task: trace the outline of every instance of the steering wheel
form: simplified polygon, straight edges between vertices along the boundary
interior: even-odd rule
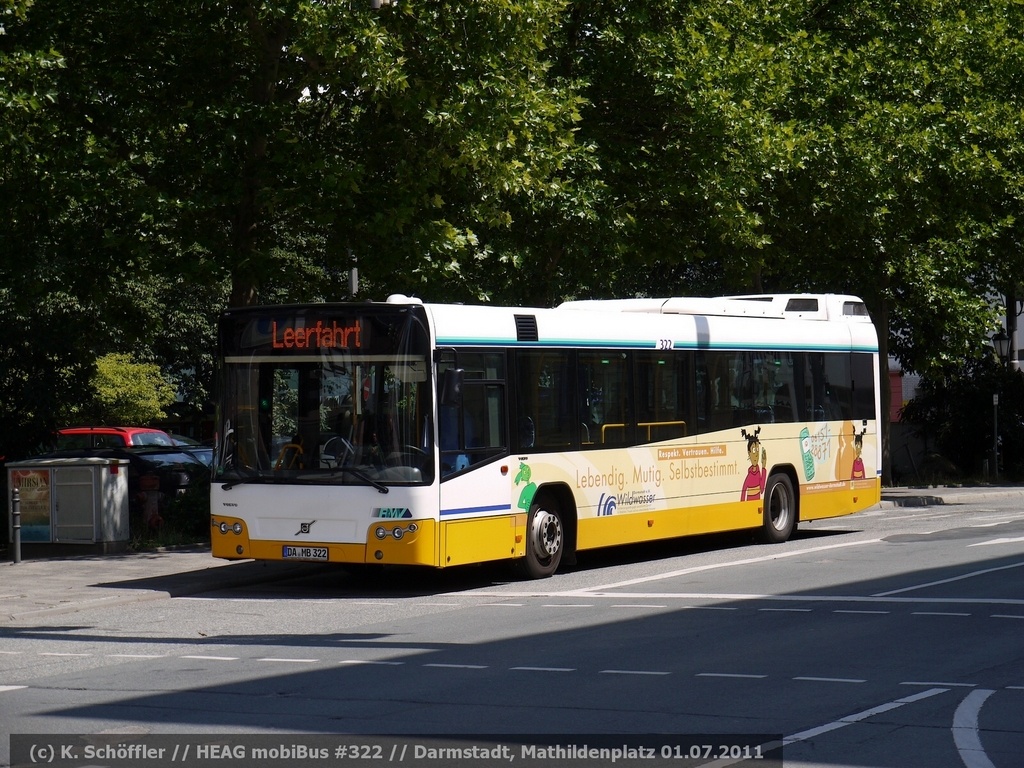
[[[334,436],[325,443],[321,456],[321,464],[326,464],[327,467],[332,467],[341,466],[349,456],[355,456],[355,448],[349,440],[341,436]],[[331,445],[339,441],[343,448],[340,456],[331,450]]]

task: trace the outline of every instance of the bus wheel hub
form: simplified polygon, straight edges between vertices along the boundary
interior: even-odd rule
[[[561,546],[562,534],[561,524],[557,515],[541,510],[533,517],[532,534],[538,553],[545,557],[552,556],[558,552]]]

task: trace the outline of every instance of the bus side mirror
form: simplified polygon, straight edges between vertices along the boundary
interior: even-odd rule
[[[441,383],[440,398],[440,405],[445,406],[457,406],[461,404],[462,398],[462,391],[464,379],[464,369],[456,368],[449,368],[444,371]]]

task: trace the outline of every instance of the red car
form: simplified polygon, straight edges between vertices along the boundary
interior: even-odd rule
[[[116,448],[146,446],[159,446],[168,447],[176,445],[169,434],[159,429],[140,427],[123,427],[98,426],[94,427],[75,427],[59,429],[57,433],[56,450],[103,448]]]

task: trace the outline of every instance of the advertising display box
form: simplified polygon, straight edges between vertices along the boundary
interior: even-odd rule
[[[7,464],[9,496],[8,501],[9,531],[13,532],[13,490],[18,489],[22,544],[30,546],[52,544],[84,546],[91,551],[118,552],[127,548],[129,537],[128,496],[128,462],[120,459],[87,458],[21,460]]]

